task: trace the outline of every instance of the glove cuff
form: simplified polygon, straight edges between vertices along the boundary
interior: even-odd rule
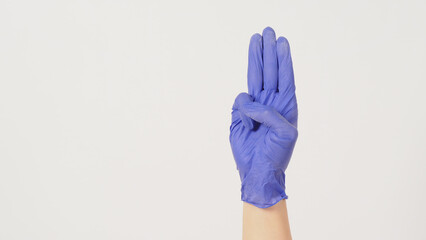
[[[285,172],[281,169],[274,170],[270,170],[266,171],[258,172],[252,170],[245,178],[242,182],[241,193],[241,200],[248,203],[260,208],[266,208],[270,207],[274,205],[283,199],[287,199],[288,197],[285,192]]]

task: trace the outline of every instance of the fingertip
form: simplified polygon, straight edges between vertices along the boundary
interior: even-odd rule
[[[281,38],[280,36],[277,40],[278,49],[287,49],[291,46],[290,45],[288,41],[287,38],[281,36]]]
[[[251,36],[251,41],[258,41],[263,37],[258,33],[256,33]]]
[[[253,34],[250,40],[249,51],[250,52],[255,56],[259,54],[260,53],[261,55],[262,47],[262,35],[258,34],[260,33],[256,33],[254,34]]]
[[[285,53],[289,51],[289,44],[288,40],[284,37],[283,38],[282,36],[278,38],[277,43],[277,51],[278,55],[285,55]]]
[[[264,36],[269,35],[267,36],[273,35],[275,38],[275,31],[272,29],[274,28],[272,28],[268,26],[269,27],[267,27],[263,30],[262,35]]]
[[[283,44],[287,44],[288,46],[289,42],[288,44],[288,39],[282,36],[280,36],[277,40],[278,43]]]

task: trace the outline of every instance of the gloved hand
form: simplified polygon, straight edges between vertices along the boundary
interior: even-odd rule
[[[274,29],[268,27],[263,32],[263,37],[259,34],[253,35],[250,41],[248,68],[248,93],[240,93],[235,100],[232,113],[232,123],[230,129],[230,140],[233,153],[242,182],[241,193],[242,200],[261,208],[267,208],[288,197],[285,192],[285,171],[289,163],[298,134],[297,127],[297,121],[298,115],[291,55],[288,40],[282,36],[276,40]]]

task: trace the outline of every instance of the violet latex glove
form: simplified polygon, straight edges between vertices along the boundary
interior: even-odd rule
[[[289,45],[287,39],[283,37],[276,38],[274,30],[268,26],[263,32],[263,37],[259,34],[253,35],[250,41],[248,67],[248,93],[240,93],[235,100],[232,113],[232,123],[230,129],[230,140],[233,153],[242,182],[241,193],[242,200],[261,208],[267,208],[287,198],[285,190],[285,171],[288,165],[298,136],[297,125],[298,112],[295,92],[294,77]]]

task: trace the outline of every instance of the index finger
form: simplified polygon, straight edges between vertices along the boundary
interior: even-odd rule
[[[248,72],[247,76],[248,86],[248,91],[250,95],[254,98],[259,95],[262,89],[263,73],[262,47],[262,36],[256,32],[251,38],[249,47],[248,66]]]

